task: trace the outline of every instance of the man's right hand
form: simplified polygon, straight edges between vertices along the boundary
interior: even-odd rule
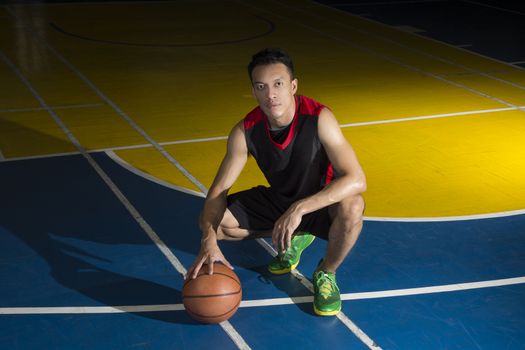
[[[201,244],[201,247],[198,255],[194,263],[186,275],[186,279],[193,279],[197,277],[198,273],[204,264],[208,264],[209,266],[208,270],[209,274],[213,274],[213,264],[216,262],[220,262],[228,267],[233,270],[233,267],[225,258],[217,244],[216,240],[210,239],[204,239]]]

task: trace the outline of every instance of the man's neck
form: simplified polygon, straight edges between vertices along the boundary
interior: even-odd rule
[[[277,129],[285,127],[289,125],[293,120],[295,115],[296,109],[296,102],[294,98],[294,100],[289,111],[284,115],[280,118],[276,120],[267,116],[267,118],[269,125],[271,129]]]

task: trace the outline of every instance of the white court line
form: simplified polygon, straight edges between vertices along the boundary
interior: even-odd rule
[[[341,299],[346,301],[351,300],[355,301],[360,300],[401,297],[452,292],[499,287],[512,285],[525,284],[525,276],[521,277],[509,278],[474,282],[458,283],[443,285],[379,291],[352,293],[345,293],[341,294]],[[159,305],[142,305],[120,306],[82,306],[60,307],[6,307],[0,308],[0,315],[23,315],[46,314],[90,314],[123,313],[163,312],[174,311],[180,311],[184,310],[183,304],[161,304]],[[273,298],[256,300],[245,300],[241,302],[239,308],[252,307],[265,307],[309,303],[313,302],[313,296],[302,296],[296,297]]]
[[[520,61],[512,62],[509,64],[517,65],[521,64],[525,64],[525,59],[524,61]]]
[[[46,314],[100,314],[123,313],[133,313],[156,312],[179,311],[184,310],[183,304],[161,304],[159,305],[143,305],[121,306],[80,306],[58,307],[28,307],[0,308],[0,315],[23,315]]]
[[[156,183],[160,185],[174,190],[192,195],[204,198],[206,196],[202,192],[198,192],[193,190],[178,186],[162,180],[144,172],[135,167],[124,160],[117,155],[117,154],[112,151],[108,151],[104,153],[106,153],[111,159],[124,168],[129,171],[136,175],[144,178],[152,182]]]
[[[4,161],[5,159],[5,158],[2,152],[1,151],[0,149],[0,161]]]
[[[400,1],[382,2],[373,2],[351,3],[330,3],[330,6],[349,7],[355,6],[386,5],[406,4],[417,3],[426,3],[443,2],[448,0],[404,0],[406,1],[401,0]]]
[[[477,5],[480,6],[496,9],[505,12],[507,12],[520,15],[525,17],[525,13],[524,13],[517,11],[496,6],[491,5],[475,1],[463,0],[463,2],[464,2]]]
[[[102,103],[99,103],[95,104],[85,104],[73,105],[53,106],[49,106],[54,110],[72,109],[91,108],[103,106],[106,105]],[[45,111],[45,108],[41,107],[35,107],[33,108],[20,108],[4,109],[0,109],[0,113],[13,113],[24,112],[41,111]]]
[[[480,220],[507,217],[521,215],[525,214],[525,209],[520,209],[522,210],[518,210],[499,212],[494,213],[478,214],[459,216],[433,217],[419,217],[415,218],[401,217],[363,217],[367,221],[390,222],[444,222],[459,221]]]
[[[20,161],[38,159],[44,159],[58,157],[68,156],[73,155],[77,155],[81,154],[81,153],[77,151],[73,151],[71,152],[55,153],[38,155],[32,156],[10,157],[3,160],[0,162],[5,162]],[[88,151],[88,153],[93,153],[89,151]]]
[[[167,4],[175,2],[177,0],[141,0],[133,1],[135,0],[127,1],[113,1],[107,0],[109,1],[100,1],[78,2],[54,2],[46,3],[45,6],[53,6],[72,5],[76,6],[77,5],[127,5],[142,4],[140,5],[147,4]],[[23,5],[19,3],[20,4],[12,4],[15,5]]]
[[[513,107],[502,108],[481,110],[461,112],[450,113],[421,116],[404,118],[383,120],[364,122],[345,124],[340,125],[341,128],[362,126],[384,124],[404,122],[419,120],[431,119],[435,119],[449,117],[477,114],[490,113],[506,111],[516,110],[520,111],[525,110],[525,106],[517,106]]]
[[[388,119],[373,121],[344,124],[340,124],[341,128],[357,127],[361,126],[386,124],[393,123],[406,122],[418,120],[433,119],[468,115],[500,112],[504,111],[519,110],[525,109],[525,106],[518,106],[516,107],[511,107],[491,109],[448,113],[423,116],[410,117],[394,119]],[[186,140],[168,141],[158,143],[162,146],[180,144],[204,142],[222,140],[226,140],[228,136],[219,136],[218,137],[191,139]],[[149,148],[154,147],[150,144],[138,144],[140,145],[123,146],[90,150],[86,151],[89,153],[108,152],[122,150]],[[48,154],[32,156],[16,157],[8,158],[3,161],[12,161],[38,159],[79,154],[78,152],[66,152],[64,153]]]
[[[203,138],[187,140],[176,141],[162,142],[159,144],[163,145],[167,145],[182,144],[186,143],[203,142],[214,141],[221,140],[225,140],[229,137],[227,136],[217,136],[219,137]]]

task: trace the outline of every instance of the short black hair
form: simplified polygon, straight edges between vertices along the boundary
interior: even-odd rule
[[[255,67],[262,65],[267,65],[271,64],[280,63],[284,64],[287,68],[290,75],[291,79],[294,79],[294,66],[291,57],[285,52],[279,48],[265,48],[252,56],[252,60],[248,65],[248,72],[251,82],[252,80],[252,73]]]

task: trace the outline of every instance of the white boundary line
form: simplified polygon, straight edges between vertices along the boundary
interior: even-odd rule
[[[525,106],[515,106],[517,107],[512,107],[492,109],[470,111],[449,113],[430,115],[424,116],[411,117],[395,119],[390,119],[374,121],[353,123],[347,124],[341,124],[340,127],[342,128],[362,126],[384,124],[404,122],[419,120],[434,119],[449,117],[462,116],[467,115],[489,113],[508,111],[514,110],[521,111],[525,110]]]
[[[185,309],[183,304],[162,304],[160,305],[143,305],[121,306],[79,306],[57,307],[16,307],[10,308],[8,307],[0,308],[0,315],[23,315],[46,314],[99,314],[122,313],[132,313],[155,312],[180,311]]]
[[[519,106],[515,107],[511,107],[491,109],[448,113],[422,116],[410,117],[394,119],[388,119],[372,121],[344,124],[340,124],[341,129],[342,128],[356,127],[370,125],[379,125],[384,124],[406,122],[418,120],[434,119],[467,115],[499,112],[517,110],[524,110],[525,106]],[[162,142],[158,143],[162,146],[213,141],[222,140],[227,140],[228,136],[219,136],[215,137],[181,140]],[[146,148],[154,147],[149,143],[147,144],[143,144],[127,146],[121,146],[91,150],[87,150],[88,153],[109,152],[123,150]],[[34,156],[14,157],[5,159],[2,161],[10,161],[27,160],[45,158],[49,158],[59,156],[65,156],[79,154],[78,152],[67,152],[62,153],[39,155]]]
[[[496,9],[503,12],[507,12],[520,15],[525,17],[525,13],[524,13],[517,11],[496,6],[479,2],[475,1],[465,0],[462,1],[464,2],[480,6],[485,7]]]
[[[127,162],[121,158],[115,153],[112,151],[108,151],[104,152],[108,155],[108,157],[127,170],[138,176],[142,177],[150,181],[165,187],[181,192],[200,197],[204,198],[206,196],[201,192],[199,192],[179,186],[170,183],[153,176],[142,171]]]
[[[81,154],[81,153],[77,151],[72,151],[74,152],[55,153],[51,154],[46,154],[31,156],[14,157],[3,159],[5,160],[0,161],[0,163],[3,162],[20,161],[38,159],[42,159],[67,156],[73,155],[77,155]],[[92,153],[91,151],[87,151],[88,153]]]
[[[72,105],[54,106],[50,106],[53,110],[72,109],[92,108],[104,106],[106,105],[102,103],[97,103],[99,104],[88,104]],[[15,113],[24,112],[41,111],[45,111],[45,109],[41,107],[35,107],[33,108],[20,108],[4,109],[0,109],[0,113]]]
[[[188,140],[172,141],[165,142],[159,143],[162,145],[170,145],[187,143],[202,142],[214,141],[221,140],[227,140],[228,136],[219,136],[217,137],[206,138],[192,139]]]
[[[421,3],[425,3],[444,2],[448,0],[401,0],[399,1],[394,1],[388,2],[390,1],[382,2],[372,2],[350,3],[330,3],[330,6],[349,7],[357,6],[382,5],[393,5],[400,4]]]
[[[440,222],[461,221],[480,220],[505,217],[516,216],[525,214],[525,209],[520,209],[522,210],[517,210],[500,212],[483,214],[477,214],[461,216],[435,217],[420,217],[416,218],[396,217],[365,217],[364,219],[367,221],[390,222]]]
[[[500,287],[512,285],[525,284],[525,276],[519,277],[502,279],[431,286],[368,292],[348,293],[341,294],[341,300],[362,300],[384,298],[389,298],[451,292]],[[159,305],[142,305],[120,306],[82,306],[60,307],[6,307],[0,308],[0,315],[24,315],[47,314],[91,314],[124,313],[162,312],[175,311],[180,311],[184,310],[183,304],[161,304]],[[241,302],[239,308],[256,307],[266,307],[307,303],[313,302],[313,296],[300,296],[298,297],[290,297],[253,300],[245,300]]]

